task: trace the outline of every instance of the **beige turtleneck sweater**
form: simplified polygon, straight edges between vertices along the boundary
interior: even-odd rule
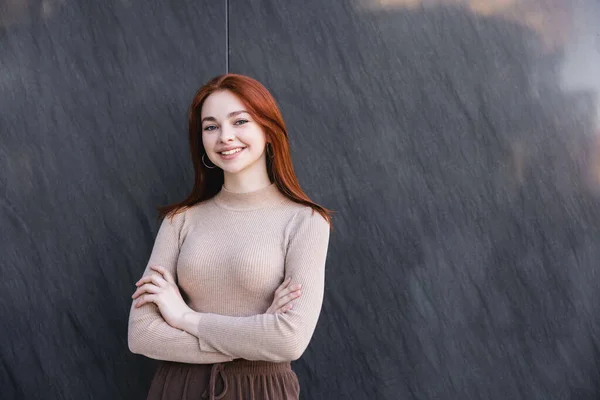
[[[155,359],[189,363],[205,364],[229,361],[238,358],[279,362],[295,360],[302,355],[312,336],[321,310],[324,288],[324,274],[329,238],[329,225],[323,217],[311,208],[291,201],[280,192],[274,183],[265,188],[247,193],[234,193],[223,188],[216,196],[193,206],[171,219],[166,217],[161,225],[148,263],[143,275],[150,274],[149,265],[160,265],[172,272],[188,305],[202,316],[196,335],[175,328],[166,323],[155,304],[151,303],[138,308],[131,306],[128,331],[128,343],[131,351]],[[294,283],[302,283],[302,296],[295,300],[293,309],[283,314],[264,314],[272,302],[275,290],[289,275]]]

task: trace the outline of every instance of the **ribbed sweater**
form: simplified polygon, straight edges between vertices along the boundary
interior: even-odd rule
[[[235,193],[222,188],[215,196],[188,208],[173,218],[166,217],[161,224],[143,276],[154,272],[148,268],[153,265],[160,265],[172,272],[189,307],[202,315],[195,335],[167,325],[154,302],[138,308],[131,306],[128,329],[128,343],[131,351],[154,359],[188,363],[206,364],[230,361],[237,358],[282,362],[298,359],[306,349],[315,329],[322,305],[324,290],[325,267],[330,229],[326,220],[310,207],[294,202],[283,195],[274,183],[264,188],[246,193]],[[302,283],[302,295],[294,300],[294,308],[282,314],[264,314],[273,301],[275,289],[289,276],[293,283]]]

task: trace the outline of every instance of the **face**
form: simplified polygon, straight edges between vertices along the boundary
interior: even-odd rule
[[[266,168],[265,148],[266,144],[266,136],[262,128],[247,111],[245,106],[236,95],[228,91],[218,91],[208,96],[204,101],[201,113],[202,127],[202,140],[207,157],[218,167],[223,169],[224,173],[235,174],[257,168]]]

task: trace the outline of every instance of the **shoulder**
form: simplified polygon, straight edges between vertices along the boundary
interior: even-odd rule
[[[163,219],[163,223],[178,231],[182,234],[185,234],[189,228],[201,221],[210,219],[220,212],[220,211],[213,206],[211,199],[209,199],[189,206],[183,207],[175,212],[167,216]]]
[[[286,257],[291,255],[293,257],[303,254],[311,254],[316,257],[319,254],[326,254],[328,248],[330,236],[330,226],[326,219],[318,212],[309,206],[301,205],[293,215],[286,228],[285,237],[285,247]]]
[[[299,206],[295,214],[295,218],[302,221],[311,221],[316,224],[324,224],[328,226],[329,224],[325,218],[315,209],[312,207],[304,205],[299,205]]]
[[[297,203],[296,205],[292,207],[292,214],[287,226],[287,236],[293,236],[298,233],[307,234],[318,236],[329,236],[330,228],[329,222],[316,210],[312,207]]]
[[[186,217],[186,209],[182,209],[165,216],[162,220],[161,225],[161,229],[166,229],[173,230],[179,232],[182,228],[185,223]]]
[[[193,222],[198,219],[206,218],[206,214],[213,214],[216,212],[211,198],[197,203],[189,206],[184,207],[177,211],[177,213],[172,215],[165,218],[173,221],[171,222],[180,227],[188,224]]]

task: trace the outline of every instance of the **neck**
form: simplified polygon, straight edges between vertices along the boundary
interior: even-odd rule
[[[252,192],[263,188],[269,186],[271,182],[268,175],[265,158],[261,158],[252,166],[236,173],[231,173],[224,170],[224,188],[231,192],[243,193]]]
[[[215,203],[222,208],[238,211],[247,211],[265,208],[278,205],[286,198],[279,190],[275,183],[270,183],[267,185],[254,190],[244,191],[233,191],[223,185],[220,191],[214,198]]]
[[[228,176],[228,174],[225,174],[223,187],[227,190],[231,192],[242,193],[252,192],[266,187],[271,185],[268,175],[262,176],[256,179],[243,179],[239,175]]]

